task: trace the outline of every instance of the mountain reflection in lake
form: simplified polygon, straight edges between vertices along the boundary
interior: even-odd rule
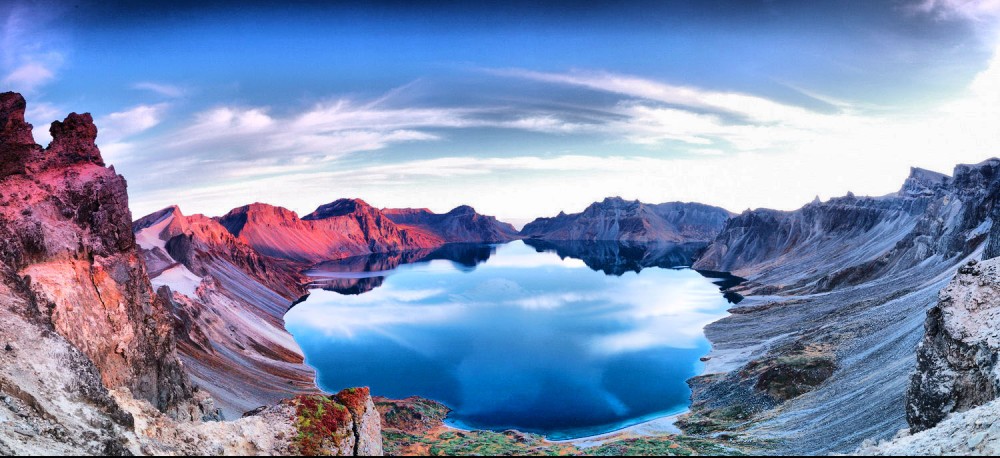
[[[494,429],[514,428],[564,438],[610,431],[646,419],[682,410],[688,405],[690,392],[685,381],[699,371],[699,358],[710,348],[701,331],[704,325],[725,315],[727,303],[711,280],[690,269],[662,268],[691,264],[684,250],[641,249],[635,245],[581,244],[543,244],[534,240],[497,246],[460,245],[424,252],[361,258],[320,265],[310,272],[319,287],[310,298],[286,314],[287,326],[302,347],[310,364],[317,368],[319,386],[329,391],[360,385],[371,386],[373,394],[395,398],[416,395],[438,400],[454,408],[449,421],[468,427]]]

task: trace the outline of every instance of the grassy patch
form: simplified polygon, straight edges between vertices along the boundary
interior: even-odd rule
[[[423,398],[412,397],[401,400],[391,400],[383,398],[375,398],[375,405],[382,418],[382,427],[405,431],[415,434],[420,434],[442,425],[444,419],[450,410],[441,403]]]
[[[740,450],[731,446],[736,444],[745,445],[737,438],[729,434],[716,438],[701,438],[684,435],[667,435],[655,437],[625,438],[610,441],[602,445],[588,448],[580,448],[568,443],[554,443],[546,441],[542,436],[514,431],[462,431],[450,429],[444,426],[443,421],[448,412],[448,408],[436,402],[417,398],[410,398],[403,400],[376,399],[376,405],[383,418],[383,447],[386,455],[475,456],[616,456],[636,455],[640,456],[743,455]],[[745,421],[749,414],[735,409],[720,409],[703,418],[710,426],[704,429],[725,430],[724,426],[739,421]]]

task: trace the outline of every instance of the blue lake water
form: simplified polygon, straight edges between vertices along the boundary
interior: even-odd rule
[[[308,363],[317,369],[319,387],[332,392],[351,386],[370,386],[374,395],[399,398],[415,395],[440,401],[453,409],[448,421],[461,427],[501,430],[513,428],[561,439],[608,432],[648,419],[681,411],[688,407],[690,391],[685,381],[700,372],[699,358],[710,350],[701,328],[725,315],[729,305],[711,279],[689,269],[668,268],[686,263],[695,248],[682,246],[650,249],[612,244],[553,244],[519,241],[497,246],[459,245],[440,250],[323,263],[309,273],[318,281],[310,298],[285,316],[287,326],[305,352]]]

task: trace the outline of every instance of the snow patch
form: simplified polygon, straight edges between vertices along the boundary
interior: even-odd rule
[[[161,286],[168,286],[171,290],[193,298],[197,297],[196,291],[202,280],[203,279],[192,272],[182,264],[178,264],[165,270],[159,275],[150,280],[155,289]]]
[[[159,248],[166,251],[166,241],[160,237],[162,233],[172,221],[174,216],[172,213],[168,213],[161,220],[150,226],[141,230],[135,234],[137,244],[142,248],[147,250],[151,250],[155,248]]]

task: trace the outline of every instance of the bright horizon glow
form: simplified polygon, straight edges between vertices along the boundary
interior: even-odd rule
[[[341,197],[359,197],[378,207],[426,207],[441,213],[464,203],[519,226],[536,217],[578,212],[609,195],[648,202],[691,201],[720,206],[735,212],[748,208],[795,209],[819,196],[822,200],[850,193],[878,196],[897,191],[912,165],[948,174],[957,163],[978,163],[1000,153],[1000,46],[997,24],[1000,1],[915,0],[907,2],[874,2],[856,9],[820,2],[804,7],[798,2],[657,2],[629,8],[611,4],[571,10],[525,4],[462,7],[445,3],[425,8],[376,3],[366,7],[305,4],[291,12],[260,5],[200,8],[182,2],[174,10],[152,11],[120,5],[73,8],[54,2],[14,2],[0,7],[0,80],[4,89],[24,92],[38,143],[48,143],[48,124],[72,111],[92,111],[100,130],[98,141],[107,162],[128,179],[131,207],[135,218],[177,203],[185,213],[221,214],[250,202],[265,202],[303,213]]]

